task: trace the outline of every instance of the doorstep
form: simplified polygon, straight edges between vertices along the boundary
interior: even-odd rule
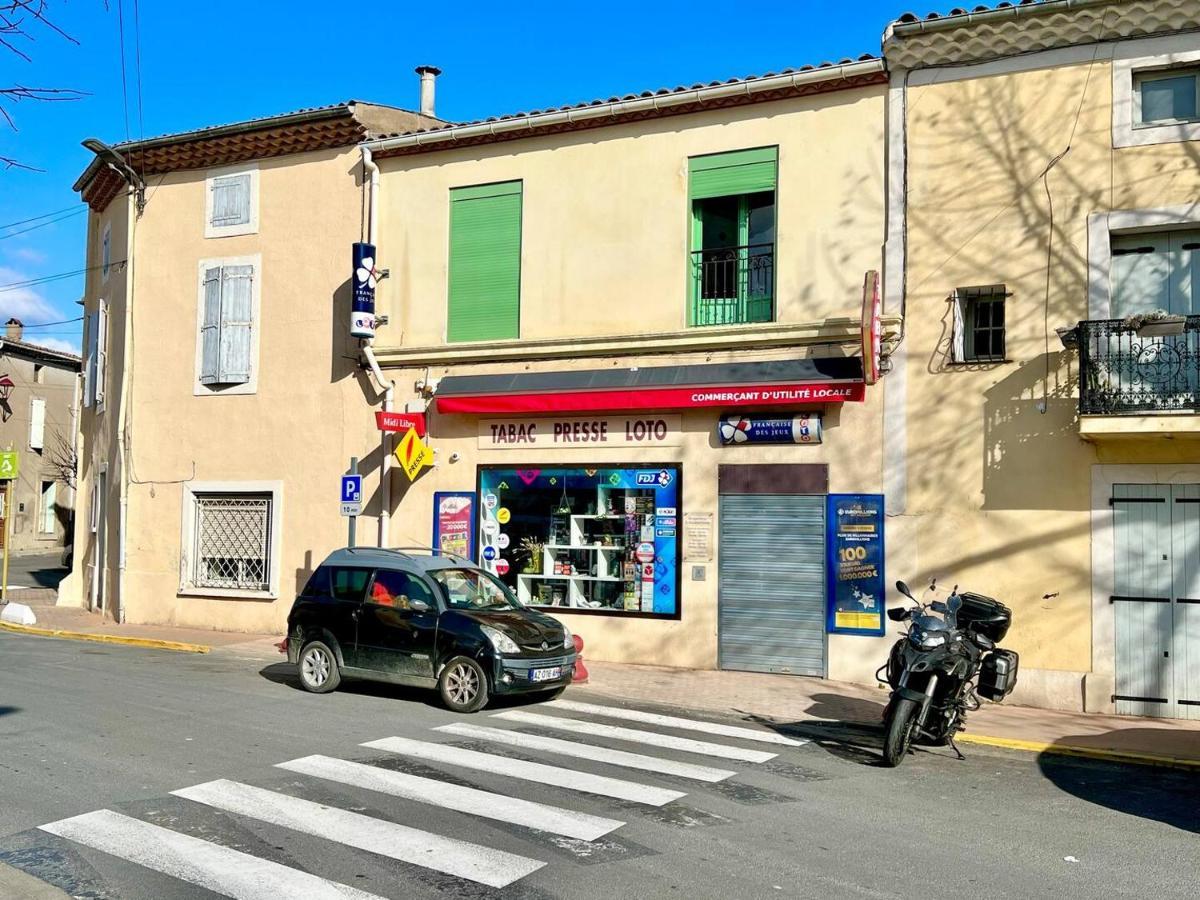
[[[576,697],[588,692],[627,702],[655,703],[673,707],[709,710],[744,719],[817,726],[879,727],[888,695],[885,689],[808,677],[711,670],[687,670],[586,661],[590,676],[588,684],[571,688]],[[983,708],[970,714],[962,743],[981,743],[1010,749],[1104,757],[1130,761],[1200,767],[1200,721],[1097,715],[1001,704],[985,703]]]

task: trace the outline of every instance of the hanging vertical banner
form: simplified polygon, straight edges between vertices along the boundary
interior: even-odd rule
[[[458,556],[468,559],[475,559],[475,539],[476,497],[475,492],[435,492],[433,502],[433,538],[432,545],[436,553]]]
[[[862,333],[862,357],[865,383],[869,385],[877,383],[880,375],[880,359],[882,347],[881,298],[878,271],[872,270],[867,272],[864,283],[861,325]]]
[[[355,242],[352,248],[352,308],[350,328],[350,335],[357,338],[371,338],[375,336],[376,317],[375,312],[375,291],[377,279],[375,267],[375,246],[367,243]]]
[[[884,612],[885,592],[884,553],[884,496],[872,494],[832,494],[827,497],[826,531],[827,542],[827,632],[866,635],[882,635],[885,631]]]

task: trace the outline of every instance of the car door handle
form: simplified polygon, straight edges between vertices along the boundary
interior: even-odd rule
[[[354,621],[358,621],[360,617],[360,610],[356,609],[351,612],[351,617]]]

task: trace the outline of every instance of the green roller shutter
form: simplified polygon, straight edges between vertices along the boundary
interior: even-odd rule
[[[519,315],[522,183],[515,181],[451,190],[448,340],[452,342],[519,338]]]
[[[754,193],[774,190],[776,186],[777,147],[768,147],[689,158],[689,195],[692,200]]]

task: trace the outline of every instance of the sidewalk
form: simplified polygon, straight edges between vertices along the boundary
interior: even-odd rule
[[[882,710],[887,701],[887,690],[805,677],[723,671],[693,671],[588,661],[584,658],[591,677],[588,684],[571,689],[577,699],[589,692],[619,701],[701,709],[777,725],[794,725],[799,732],[808,731],[818,736],[879,743]],[[1049,751],[1126,760],[1200,767],[1200,721],[1106,716],[985,703],[983,708],[968,715],[968,729],[959,738],[960,744],[979,743],[1019,750]]]
[[[70,635],[93,637],[107,642],[124,643],[152,648],[180,650],[187,652],[205,653],[214,651],[257,658],[277,660],[283,658],[275,645],[283,639],[282,635],[253,634],[166,626],[126,625],[118,624],[98,613],[94,613],[82,608],[41,605],[23,597],[10,594],[10,601],[29,605],[38,619],[33,629],[66,632]]]

